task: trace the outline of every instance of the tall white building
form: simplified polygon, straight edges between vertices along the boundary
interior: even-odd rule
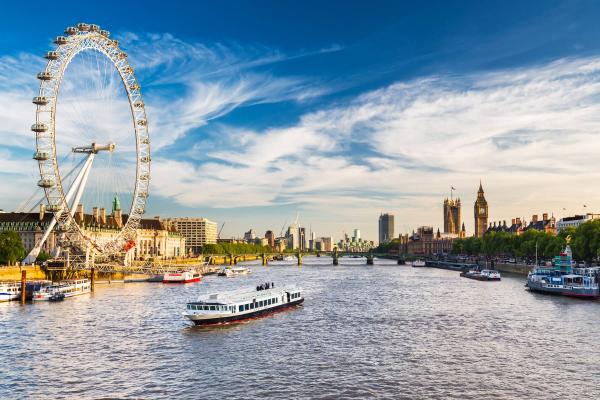
[[[216,244],[218,232],[216,222],[203,218],[183,217],[185,218],[172,218],[167,220],[168,222],[173,224],[178,232],[182,234],[186,239],[186,255],[192,254],[196,255],[201,253],[203,244]]]
[[[361,234],[360,229],[354,229],[353,234],[353,241],[358,242],[361,238]]]
[[[559,220],[556,224],[557,232],[559,232],[564,229],[570,227],[576,228],[582,224],[589,221],[593,220],[600,219],[600,214],[588,213],[584,215],[577,215],[570,217],[565,217]]]
[[[300,246],[300,238],[298,226],[295,222],[288,227],[287,233],[286,231],[287,247],[289,249],[298,249]]]

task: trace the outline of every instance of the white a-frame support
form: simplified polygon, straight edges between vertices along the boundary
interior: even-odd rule
[[[90,152],[86,161],[65,196],[65,202],[70,209],[71,215],[75,215],[76,207],[80,200],[84,190],[96,152]],[[24,264],[29,264],[34,263],[42,248],[45,242],[54,228],[63,211],[62,207],[60,211],[55,212],[52,219],[40,241],[36,244],[23,261]],[[75,198],[73,202],[70,201],[75,193]]]

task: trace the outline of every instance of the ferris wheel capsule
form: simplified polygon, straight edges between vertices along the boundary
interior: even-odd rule
[[[59,204],[49,204],[46,208],[47,211],[55,213],[60,211],[62,210],[62,206]]]
[[[36,151],[33,156],[33,160],[34,159],[38,161],[44,161],[48,160],[49,156],[47,152],[44,152]]]
[[[37,96],[33,98],[32,102],[37,105],[47,105],[49,101],[48,100],[46,97],[42,96]]]
[[[76,27],[67,27],[64,32],[65,34],[69,35],[73,35],[77,34],[78,31]]]
[[[45,132],[48,130],[48,126],[44,123],[38,122],[39,123],[35,123],[31,126],[31,130],[37,133],[44,132]]]
[[[54,43],[58,45],[64,45],[68,43],[68,39],[66,37],[62,36],[59,36],[55,38]]]
[[[59,53],[56,51],[49,51],[43,56],[48,60],[57,60],[59,56]]]
[[[77,29],[80,31],[86,32],[90,30],[90,26],[88,24],[84,23],[80,23],[78,24],[77,25]]]
[[[54,186],[55,184],[55,182],[51,179],[42,179],[38,181],[38,186],[42,188],[50,188]]]
[[[92,24],[89,26],[89,30],[92,32],[96,32],[100,31],[100,27],[98,25]]]
[[[107,38],[110,36],[110,32],[107,30],[100,30],[99,34],[100,33],[103,36]]]
[[[37,79],[44,81],[48,81],[52,79],[52,74],[48,72],[44,71],[37,74]]]

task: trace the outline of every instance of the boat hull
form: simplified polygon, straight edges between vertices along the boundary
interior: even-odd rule
[[[546,294],[559,295],[571,297],[584,298],[595,299],[600,297],[600,291],[596,288],[579,288],[575,287],[571,288],[559,287],[550,287],[540,282],[536,282],[528,281],[526,285],[530,291]],[[557,284],[552,286],[558,286]]]
[[[163,276],[163,283],[188,283],[197,282],[201,281],[201,274],[197,273],[189,273],[186,272],[182,273],[168,273]]]
[[[501,281],[501,278],[495,278],[477,275],[471,275],[467,273],[461,273],[460,276],[466,278],[474,280],[483,281]]]
[[[45,294],[34,294],[34,295],[32,299],[34,301],[51,301],[52,294],[48,294],[44,293]],[[81,291],[69,293],[64,293],[64,298],[68,298],[77,296],[85,294],[91,293],[91,289],[88,288]]]
[[[18,300],[20,297],[20,292],[16,294],[12,293],[0,293],[0,302],[5,302],[14,300]]]
[[[304,297],[288,303],[278,305],[267,309],[264,309],[240,315],[234,315],[226,317],[207,318],[199,319],[193,319],[193,316],[187,316],[196,326],[205,326],[227,324],[245,321],[250,319],[262,317],[270,314],[297,306],[303,303]]]

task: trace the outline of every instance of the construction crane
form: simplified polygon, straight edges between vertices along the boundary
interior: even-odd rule
[[[220,239],[220,236],[222,231],[225,224],[225,223],[224,221],[220,228],[218,232],[217,239]]]
[[[286,226],[287,221],[285,221],[281,228],[280,234],[279,237],[283,237],[283,233],[285,228],[285,224]]]

